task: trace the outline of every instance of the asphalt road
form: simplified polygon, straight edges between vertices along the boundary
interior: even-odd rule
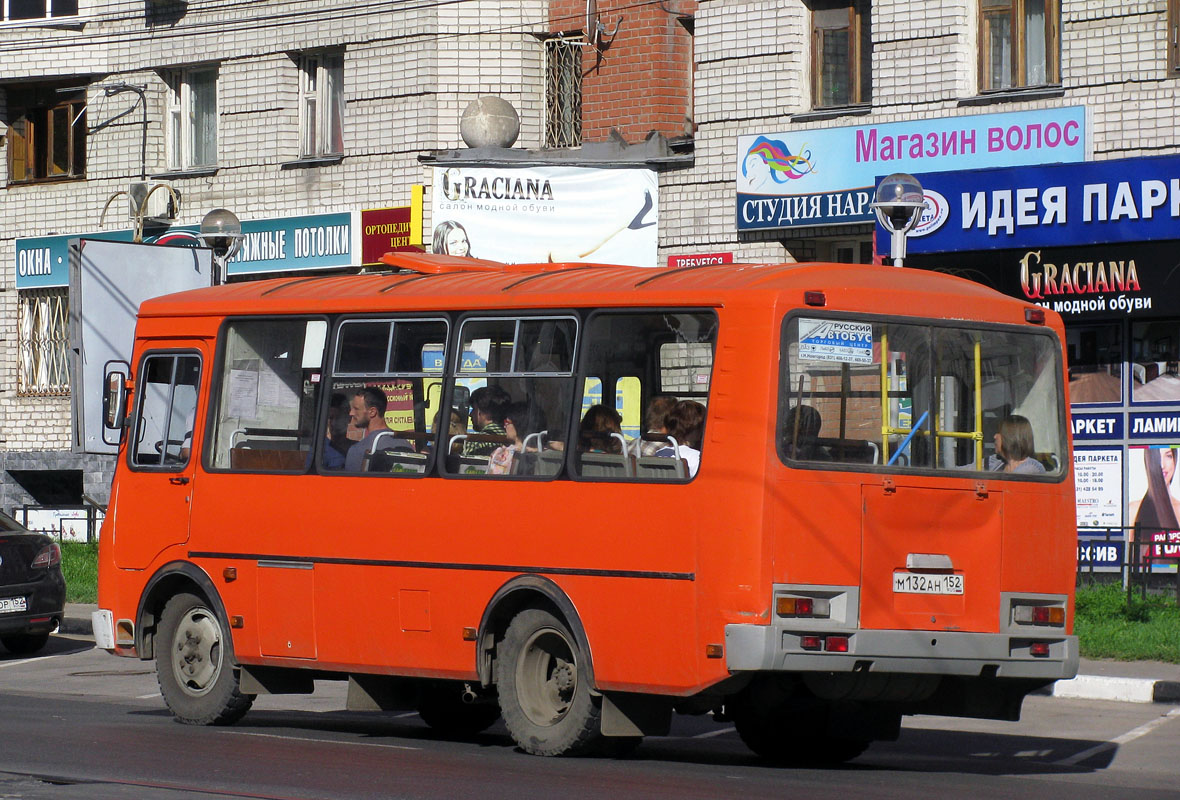
[[[174,723],[159,697],[152,664],[113,657],[93,648],[85,637],[56,636],[38,657],[20,659],[0,653],[0,798],[119,800],[194,798],[511,798],[676,798],[920,798],[1143,799],[1180,797],[1175,759],[1180,752],[1180,707],[1040,697],[1027,699],[1023,721],[1012,723],[922,717],[907,719],[899,742],[877,745],[841,769],[783,769],[764,765],[748,752],[731,728],[704,717],[677,717],[670,737],[650,737],[627,759],[542,759],[519,753],[500,725],[469,741],[440,740],[414,714],[365,714],[344,711],[344,683],[321,682],[312,696],[262,697],[242,722],[225,728],[194,728]]]

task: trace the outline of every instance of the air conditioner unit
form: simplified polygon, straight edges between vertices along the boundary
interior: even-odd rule
[[[129,213],[132,220],[142,219],[158,221],[174,221],[179,210],[175,207],[174,198],[178,196],[166,183],[149,181],[133,181],[128,185]]]

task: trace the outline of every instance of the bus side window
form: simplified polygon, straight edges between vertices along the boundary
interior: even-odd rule
[[[131,464],[138,467],[177,469],[187,464],[190,458],[200,376],[200,359],[197,355],[153,354],[144,358],[138,381],[139,389],[138,408],[135,420],[135,436],[130,447]]]
[[[594,315],[588,323],[583,350],[583,373],[586,384],[578,449],[574,463],[578,477],[600,480],[678,481],[694,477],[700,461],[717,326],[716,316],[710,312],[605,312]],[[673,415],[672,430],[667,430],[668,415]],[[609,397],[601,386],[614,387]]]
[[[303,472],[308,468],[315,441],[313,429],[321,382],[322,365],[327,325],[323,319],[231,319],[226,325],[223,340],[220,389],[213,424],[211,468],[253,472]]]
[[[454,374],[454,392],[442,409],[448,414],[445,471],[457,475],[550,479],[560,474],[568,435],[567,429],[573,395],[573,357],[578,327],[573,317],[521,317],[465,320],[459,337],[460,351]]]
[[[320,470],[411,477],[423,476],[431,472],[442,411],[440,403],[449,325],[445,319],[345,319],[338,328],[335,367],[330,380],[329,408],[318,435],[323,439],[318,463]]]

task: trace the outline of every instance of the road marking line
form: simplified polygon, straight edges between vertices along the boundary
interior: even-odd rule
[[[1144,736],[1176,717],[1180,717],[1180,706],[1124,734],[1083,751],[1068,758],[1053,763],[1065,765],[1076,765],[1098,754],[1128,743]]]
[[[733,726],[725,728],[711,731],[695,735],[690,738],[699,739],[703,739],[715,737],[733,732],[737,729]]]
[[[35,662],[55,657],[53,656],[40,656],[42,657],[37,657],[12,661],[7,661],[0,664],[0,668],[34,663]]]
[[[328,740],[312,738],[260,733],[241,731],[223,731],[224,734],[289,740],[307,743],[324,744],[339,744],[349,746],[358,746],[417,751],[422,749],[417,747],[397,745],[360,742],[352,742],[337,740]]]

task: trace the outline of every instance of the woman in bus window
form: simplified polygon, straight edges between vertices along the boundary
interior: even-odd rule
[[[640,447],[640,456],[653,456],[661,449],[667,446],[666,438],[667,434],[664,423],[668,413],[673,408],[677,401],[675,397],[668,395],[655,395],[649,401],[645,414],[645,435]]]
[[[582,420],[579,435],[579,452],[622,454],[622,442],[614,434],[621,434],[621,417],[617,411],[601,404],[591,405]]]
[[[1013,473],[1037,474],[1046,472],[1044,465],[1034,457],[1035,451],[1033,429],[1028,419],[1020,415],[1009,415],[1002,420],[998,431],[994,436],[996,455],[989,459],[989,466],[992,470]]]
[[[687,465],[689,478],[694,476],[699,465],[705,415],[705,406],[694,401],[683,400],[676,403],[665,417],[665,430],[678,444],[676,451],[669,445],[658,451],[655,455],[670,457],[678,455]]]

